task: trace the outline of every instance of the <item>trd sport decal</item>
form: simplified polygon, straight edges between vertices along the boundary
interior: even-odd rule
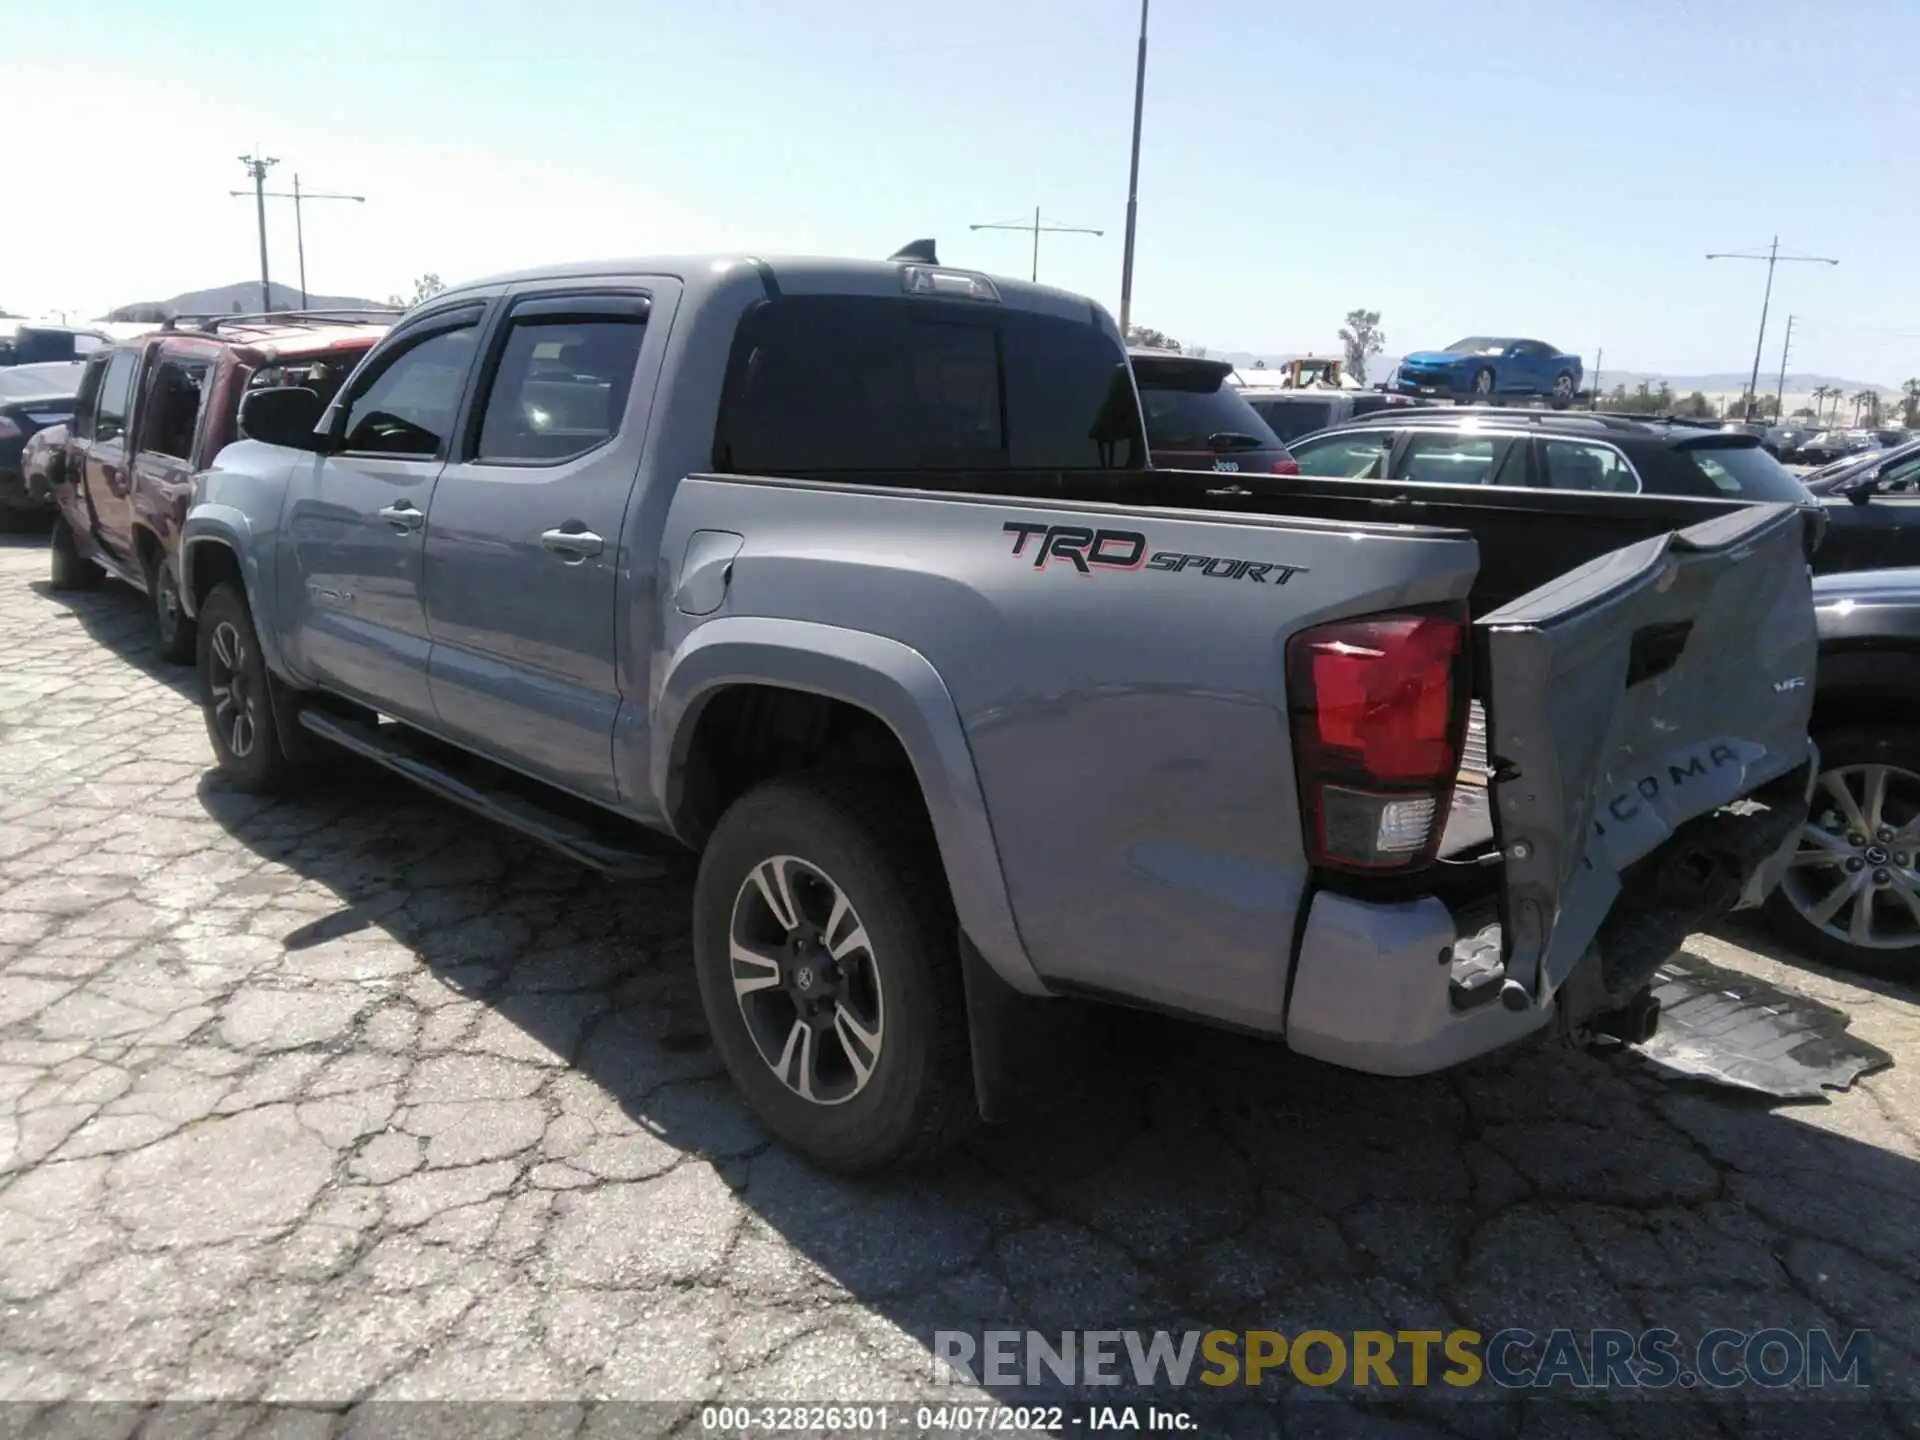
[[[1282,585],[1308,567],[1177,552],[1151,551],[1145,534],[1136,531],[1055,525],[1039,522],[1007,522],[1002,531],[1013,536],[1012,555],[1023,556],[1031,552],[1033,568],[1044,569],[1056,561],[1072,565],[1083,576],[1098,570],[1138,571],[1144,569],[1172,573],[1194,571],[1209,578],[1240,579]]]

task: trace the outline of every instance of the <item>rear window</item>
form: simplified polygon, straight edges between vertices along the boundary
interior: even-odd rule
[[[1208,450],[1210,437],[1219,434],[1246,436],[1264,447],[1280,447],[1281,439],[1245,398],[1217,381],[1208,389],[1201,380],[1182,382],[1178,376],[1156,376],[1145,370],[1135,370],[1149,447],[1176,450]]]
[[[1334,401],[1304,397],[1262,397],[1249,402],[1281,442],[1287,442],[1332,426],[1339,418]]]
[[[763,303],[744,318],[735,339],[715,439],[714,466],[728,473],[786,475],[826,472],[893,472],[926,469],[1072,469],[1143,468],[1146,460],[1123,352],[1116,341],[1090,323],[971,303],[846,296],[793,296]]]
[[[1706,440],[1680,447],[1680,453],[1689,459],[1715,492],[1721,495],[1755,501],[1805,503],[1811,497],[1798,480],[1759,444]]]

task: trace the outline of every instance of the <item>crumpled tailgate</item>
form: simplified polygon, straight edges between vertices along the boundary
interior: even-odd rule
[[[1685,823],[1734,802],[1807,763],[1817,644],[1803,517],[1797,506],[1754,506],[1611,552],[1483,617],[1477,625],[1495,829],[1505,858],[1502,909],[1506,976],[1538,1003],[1553,993],[1587,950],[1620,894],[1622,872],[1666,842]]]

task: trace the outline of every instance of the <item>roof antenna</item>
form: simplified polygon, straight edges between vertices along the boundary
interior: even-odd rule
[[[930,238],[914,240],[889,257],[889,262],[915,262],[935,265],[939,264],[935,250],[935,241]]]

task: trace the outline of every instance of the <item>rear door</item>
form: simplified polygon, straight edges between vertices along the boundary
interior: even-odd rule
[[[611,738],[620,698],[616,675],[616,627],[623,519],[636,479],[660,362],[680,288],[674,280],[541,287],[512,297],[488,346],[466,437],[435,489],[426,532],[425,605],[432,646],[430,684],[441,731],[581,794],[616,800]]]
[[[1817,644],[1805,543],[1807,521],[1795,506],[1754,505],[1609,553],[1482,617],[1476,626],[1486,708],[1494,817],[1506,871],[1503,924],[1509,972],[1538,1001],[1556,989],[1593,940],[1622,888],[1621,873],[1664,843],[1678,829],[1806,763]]]

